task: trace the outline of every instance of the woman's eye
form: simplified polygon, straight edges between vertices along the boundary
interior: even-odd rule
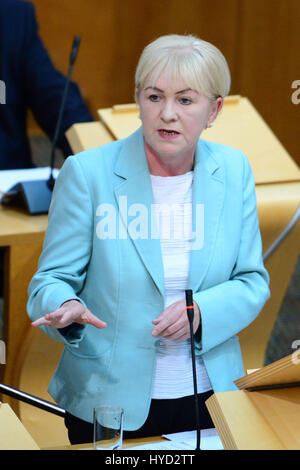
[[[158,95],[152,94],[149,96],[149,100],[153,102],[157,102],[161,99],[160,98]]]
[[[190,103],[192,102],[191,99],[182,97],[183,98],[179,98],[181,99],[179,100],[181,104],[186,105],[192,104]]]

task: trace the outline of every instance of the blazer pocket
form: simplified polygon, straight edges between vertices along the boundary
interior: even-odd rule
[[[87,335],[75,346],[65,345],[65,349],[74,356],[79,358],[92,359],[96,359],[106,354],[112,347],[111,343],[106,341],[104,337],[95,339],[96,338],[91,338]]]

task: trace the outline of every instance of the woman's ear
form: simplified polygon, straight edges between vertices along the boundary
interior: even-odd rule
[[[220,111],[223,105],[224,101],[224,100],[220,95],[215,101],[215,102],[213,105],[212,110],[209,117],[207,124],[207,128],[212,126]]]

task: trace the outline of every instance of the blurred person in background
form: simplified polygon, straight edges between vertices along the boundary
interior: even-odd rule
[[[33,166],[27,129],[27,111],[31,110],[38,124],[51,140],[53,139],[66,80],[65,76],[55,68],[38,34],[38,27],[34,7],[30,2],[18,0],[1,0],[0,5],[0,79],[5,83],[6,103],[0,105],[0,170],[29,168]],[[93,118],[83,100],[78,87],[75,83],[71,82],[69,88],[57,145],[66,157],[73,153],[65,137],[66,130],[76,122],[92,122]]]

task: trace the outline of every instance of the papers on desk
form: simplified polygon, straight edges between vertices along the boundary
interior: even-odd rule
[[[123,450],[195,450],[197,441],[196,440],[196,431],[186,431],[188,432],[176,433],[162,436],[168,440],[160,442],[154,443],[145,444],[125,449]],[[200,446],[201,450],[223,450],[224,448],[221,441],[219,436],[215,428],[201,430],[201,435]]]
[[[39,179],[45,180],[49,178],[50,174],[50,167],[40,167],[38,168],[27,169],[15,170],[4,170],[0,171],[0,202],[4,192],[5,194],[11,187],[20,182],[24,181],[41,180]],[[56,178],[60,170],[54,169],[53,174],[54,178]]]
[[[132,447],[128,447],[121,449],[125,451],[127,450],[129,451],[136,450],[185,450],[191,450],[191,447],[180,444],[175,443],[171,441],[164,441],[153,443],[143,444],[138,446]]]

